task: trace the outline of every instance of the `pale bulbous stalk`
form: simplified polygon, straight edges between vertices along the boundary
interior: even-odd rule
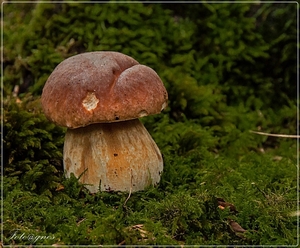
[[[144,126],[138,119],[112,123],[99,123],[76,129],[68,129],[66,134],[64,146],[64,167],[67,178],[73,173],[78,178],[81,174],[80,181],[85,184],[92,194],[98,191],[123,191],[132,192],[145,189],[149,185],[155,185],[160,181],[160,177],[163,169],[163,160],[159,149],[154,141]]]

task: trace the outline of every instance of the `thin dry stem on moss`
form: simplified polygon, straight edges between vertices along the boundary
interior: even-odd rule
[[[276,137],[287,138],[300,138],[300,136],[299,135],[295,135],[279,134],[275,134],[262,132],[254,131],[250,130],[251,133],[253,133],[261,135]]]

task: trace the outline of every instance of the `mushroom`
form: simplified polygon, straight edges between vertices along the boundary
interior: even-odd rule
[[[43,89],[41,100],[44,112],[47,118],[58,125],[67,127],[63,155],[64,167],[67,178],[73,173],[93,193],[99,191],[128,191],[132,192],[145,189],[149,185],[155,185],[160,181],[160,177],[163,170],[163,160],[160,150],[144,126],[138,118],[159,113],[167,106],[168,94],[161,80],[155,71],[148,67],[140,64],[129,56],[116,52],[104,51],[100,52],[88,52],[73,56],[61,62],[50,75]]]

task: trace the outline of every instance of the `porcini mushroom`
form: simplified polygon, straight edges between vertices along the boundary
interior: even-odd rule
[[[161,80],[155,71],[148,67],[140,64],[129,56],[116,52],[108,52],[88,52],[73,56],[61,62],[50,75],[43,89],[41,100],[44,112],[47,118],[58,125],[67,127],[63,152],[64,168],[68,177],[73,173],[77,178],[81,175],[80,180],[93,193],[99,191],[128,191],[132,192],[145,189],[149,185],[154,185],[158,183],[163,169],[163,160],[159,148],[138,118],[149,115],[160,113],[167,105],[167,92]]]

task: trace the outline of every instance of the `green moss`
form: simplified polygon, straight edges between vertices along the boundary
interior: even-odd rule
[[[256,135],[248,130],[260,130],[273,133],[296,134],[297,119],[296,80],[296,4],[214,4],[210,3],[198,4],[108,3],[104,4],[77,3],[4,3],[3,118],[3,224],[4,244],[71,245],[263,245],[296,245],[298,219],[292,214],[297,207],[297,141],[292,139],[282,139]],[[43,114],[39,99],[44,83],[57,64],[66,58],[78,53],[97,50],[111,50],[125,53],[156,70],[162,79],[169,93],[169,106],[162,114],[141,119],[163,153],[164,169],[159,185],[134,194],[100,192],[92,195],[73,175],[65,179],[62,162],[62,155],[65,130],[49,122]],[[230,227],[229,220],[234,220],[247,230],[245,234],[236,234]],[[218,197],[236,206],[237,212],[219,208]],[[14,87],[19,86],[19,92],[13,92]]]

